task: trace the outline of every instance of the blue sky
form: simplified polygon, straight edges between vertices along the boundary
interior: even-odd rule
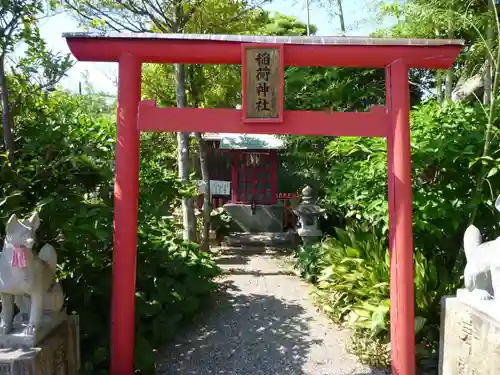
[[[78,84],[82,79],[82,73],[87,72],[91,85],[97,90],[115,94],[116,90],[113,84],[113,79],[116,74],[116,63],[99,63],[77,62],[68,75],[61,83],[64,88],[74,91],[78,90]],[[60,35],[64,32],[80,31],[76,22],[66,14],[59,14],[42,22],[41,30],[42,36],[47,42],[50,49],[65,53],[70,53],[65,41]],[[371,21],[372,15],[367,9],[368,0],[346,0],[344,7],[345,20],[348,27],[365,20],[361,25],[348,32],[349,35],[367,35],[376,29],[378,25]],[[318,27],[318,35],[339,35],[340,31],[338,19],[334,19],[321,7],[312,4],[310,14],[311,23]],[[305,0],[278,0],[264,7],[268,10],[279,12],[296,17],[302,21],[306,22]]]

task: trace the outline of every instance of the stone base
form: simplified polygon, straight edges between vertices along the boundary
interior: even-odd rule
[[[257,205],[254,212],[251,210],[251,205],[247,204],[226,203],[223,208],[232,219],[233,230],[237,232],[246,232],[255,233],[268,232],[279,233],[283,231],[283,224],[284,206],[283,204],[261,205]]]
[[[301,238],[304,245],[308,245],[313,244],[320,241],[322,237],[322,231],[318,229],[314,228],[298,228],[297,233],[300,237]]]
[[[0,375],[77,375],[80,368],[79,325],[78,315],[73,315],[62,321],[48,334],[38,346],[30,348],[4,348],[0,349]]]
[[[444,375],[500,375],[500,338],[499,301],[489,300],[483,301],[479,300],[475,301],[466,298],[451,297],[442,298],[439,374]]]
[[[59,313],[52,315],[50,319],[48,317],[44,317],[41,325],[34,335],[28,335],[23,332],[27,326],[27,322],[18,322],[14,321],[13,330],[10,334],[4,335],[0,335],[0,348],[17,349],[25,348],[27,349],[35,347],[56,328],[64,321],[67,319],[67,315],[64,311]]]
[[[261,233],[231,233],[224,239],[229,247],[234,247],[256,246],[263,247],[282,248],[280,247],[288,248],[293,246],[297,242],[295,233],[291,232],[269,233],[263,232]]]
[[[322,231],[316,228],[300,228],[297,230],[297,234],[301,237],[322,237]]]
[[[308,236],[303,236],[305,237],[301,237],[302,243],[306,246],[315,244],[320,242],[322,237],[320,236],[314,236],[316,237]]]

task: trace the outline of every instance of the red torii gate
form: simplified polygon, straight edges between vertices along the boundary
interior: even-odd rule
[[[388,197],[390,224],[389,248],[391,256],[390,278],[392,371],[394,375],[415,375],[413,253],[411,167],[409,117],[409,95],[408,68],[426,68],[449,69],[464,45],[460,40],[418,40],[358,38],[346,37],[287,37],[227,35],[66,33],[64,36],[72,53],[80,61],[119,62],[114,231],[111,358],[111,375],[133,375],[135,296],[139,155],[139,136],[142,131],[245,133],[250,134],[284,134],[386,137],[388,158]],[[273,44],[281,49],[282,63],[286,66],[335,66],[386,69],[386,107],[373,107],[370,112],[343,113],[314,111],[284,111],[279,121],[252,123],[243,120],[243,111],[234,109],[157,108],[154,102],[141,100],[141,63],[235,64],[242,64],[242,46],[248,43]]]

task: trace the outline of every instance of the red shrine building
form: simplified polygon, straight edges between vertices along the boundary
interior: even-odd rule
[[[247,232],[280,232],[292,225],[291,210],[288,209],[290,195],[277,192],[278,186],[279,152],[284,146],[284,141],[275,135],[257,134],[205,133],[204,137],[208,145],[208,155],[209,175],[211,182],[211,193],[213,206],[223,206],[225,210],[233,219],[237,230]]]

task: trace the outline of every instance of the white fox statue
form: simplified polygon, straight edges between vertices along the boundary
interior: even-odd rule
[[[25,335],[34,335],[46,318],[51,319],[51,315],[61,312],[64,302],[64,297],[61,286],[55,279],[55,274],[57,263],[57,255],[54,248],[48,244],[44,245],[37,256],[32,249],[35,242],[35,233],[40,224],[39,216],[36,212],[27,220],[19,221],[15,214],[11,216],[6,225],[6,233],[3,250],[0,256],[0,296],[2,304],[2,309],[0,317],[0,334],[6,335],[12,332],[14,322],[28,322],[24,331]],[[19,308],[20,312],[14,319],[14,302]]]
[[[482,242],[482,237],[480,231],[474,225],[470,225],[466,230],[464,234],[464,250],[466,255],[467,263],[464,272],[464,282],[466,291],[475,299],[480,300],[490,300],[496,297],[500,298],[500,237],[492,241]],[[495,202],[495,208],[500,212],[500,195]]]

